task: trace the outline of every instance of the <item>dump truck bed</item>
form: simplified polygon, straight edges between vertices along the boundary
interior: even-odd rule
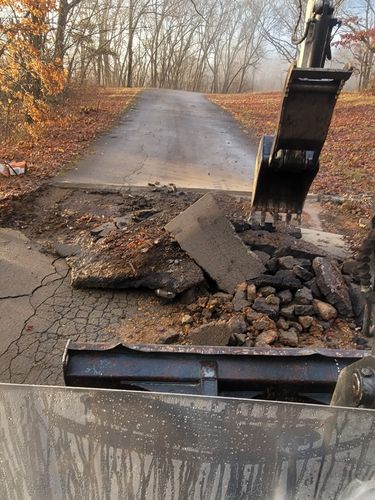
[[[31,498],[41,500],[74,498],[99,499],[116,499],[120,498],[174,500],[196,499],[207,500],[222,498],[231,500],[302,499],[350,500],[359,488],[369,491],[375,478],[375,411],[240,399],[77,388],[0,385],[0,422],[2,433],[0,452],[3,473],[0,488],[0,498]]]

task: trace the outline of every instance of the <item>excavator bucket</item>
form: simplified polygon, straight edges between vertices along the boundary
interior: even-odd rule
[[[340,71],[320,68],[297,68],[292,66],[287,76],[278,128],[275,136],[264,136],[260,143],[257,157],[252,198],[252,212],[270,213],[277,218],[277,214],[301,215],[307,194],[319,168],[319,156],[325,142],[337,98],[345,81],[351,76],[351,70],[344,70]]]

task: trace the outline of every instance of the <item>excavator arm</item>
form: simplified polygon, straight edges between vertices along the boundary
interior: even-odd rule
[[[305,31],[303,36],[299,43],[301,47],[299,54],[297,65],[302,68],[323,68],[325,63],[326,59],[331,60],[331,40],[333,28],[341,24],[334,16],[334,8],[332,0],[309,0],[306,11],[305,26]]]
[[[333,7],[332,0],[324,0],[316,1],[310,0],[307,7],[305,33],[300,43],[301,47],[298,62],[291,67],[287,75],[278,125],[275,135],[262,137],[257,157],[252,198],[252,212],[261,212],[261,223],[264,223],[267,213],[272,214],[275,224],[279,219],[281,214],[286,214],[286,220],[288,224],[294,214],[300,219],[307,194],[319,168],[319,157],[327,136],[332,116],[338,96],[345,82],[351,76],[352,70],[324,69],[325,60],[331,58],[330,44],[332,35],[332,30],[339,22],[333,16]]]

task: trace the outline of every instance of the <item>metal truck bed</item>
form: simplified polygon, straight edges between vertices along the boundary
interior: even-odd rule
[[[40,500],[93,499],[175,500],[196,499],[203,500],[222,499],[235,500],[318,499],[347,500],[355,498],[374,498],[375,460],[375,411],[216,397],[188,396],[139,392],[58,387],[14,386],[0,384],[0,422],[2,433],[0,444],[0,457],[3,472],[0,484],[0,498],[36,499]]]

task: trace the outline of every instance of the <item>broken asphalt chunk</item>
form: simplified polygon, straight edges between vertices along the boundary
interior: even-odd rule
[[[144,210],[139,210],[133,213],[132,216],[132,220],[135,222],[141,222],[155,215],[160,212],[158,210],[150,209],[142,209]]]
[[[55,242],[54,247],[56,254],[60,256],[61,257],[69,257],[77,255],[80,253],[81,249],[79,245],[64,243],[59,242]]]
[[[252,250],[259,250],[267,253],[271,255],[279,248],[282,246],[292,245],[294,241],[293,237],[287,234],[283,233],[278,233],[276,232],[272,233],[265,230],[248,230],[241,233],[240,236],[244,243],[252,248]]]
[[[318,257],[313,260],[313,268],[316,276],[316,280],[320,290],[325,297],[328,303],[334,306],[341,315],[348,317],[353,316],[353,310],[348,287],[338,267],[334,262],[327,258]]]
[[[133,219],[131,214],[129,214],[124,216],[118,217],[115,218],[114,221],[118,229],[123,229],[128,227],[129,226],[133,223]]]
[[[260,298],[255,299],[253,306],[253,309],[257,312],[265,314],[274,320],[278,318],[277,317],[279,312],[279,307],[278,303],[273,304],[269,304],[265,298],[260,297]]]
[[[312,243],[306,241],[302,239],[293,239],[292,243],[284,246],[280,246],[275,252],[274,255],[276,257],[293,256],[297,259],[307,259],[311,260],[319,256],[327,256],[326,252]]]
[[[208,193],[166,225],[166,230],[172,234],[178,242],[183,250],[200,266],[204,269],[217,284],[220,289],[232,294],[239,283],[255,278],[265,271],[264,266],[255,254],[246,248],[241,239],[237,236],[231,223],[221,212],[213,196]]]
[[[212,346],[219,345],[224,346],[228,344],[232,335],[241,335],[245,333],[247,328],[247,324],[241,316],[234,316],[228,321],[221,320],[209,322],[191,330],[188,337],[189,341],[194,345],[201,345]]]
[[[98,249],[85,251],[75,257],[71,257],[66,260],[71,268],[71,285],[78,288],[101,288],[120,289],[145,287],[154,290],[160,289],[167,293],[169,298],[203,282],[204,278],[202,270],[192,260],[185,256],[180,259],[178,264],[168,264],[164,256],[168,253],[168,247],[154,246],[140,263],[132,265],[127,257],[112,251]]]
[[[270,275],[262,274],[258,277],[251,281],[258,287],[266,287],[270,286],[279,289],[285,289],[296,290],[302,287],[301,281],[294,275],[292,271],[284,270],[280,270],[274,275]]]

